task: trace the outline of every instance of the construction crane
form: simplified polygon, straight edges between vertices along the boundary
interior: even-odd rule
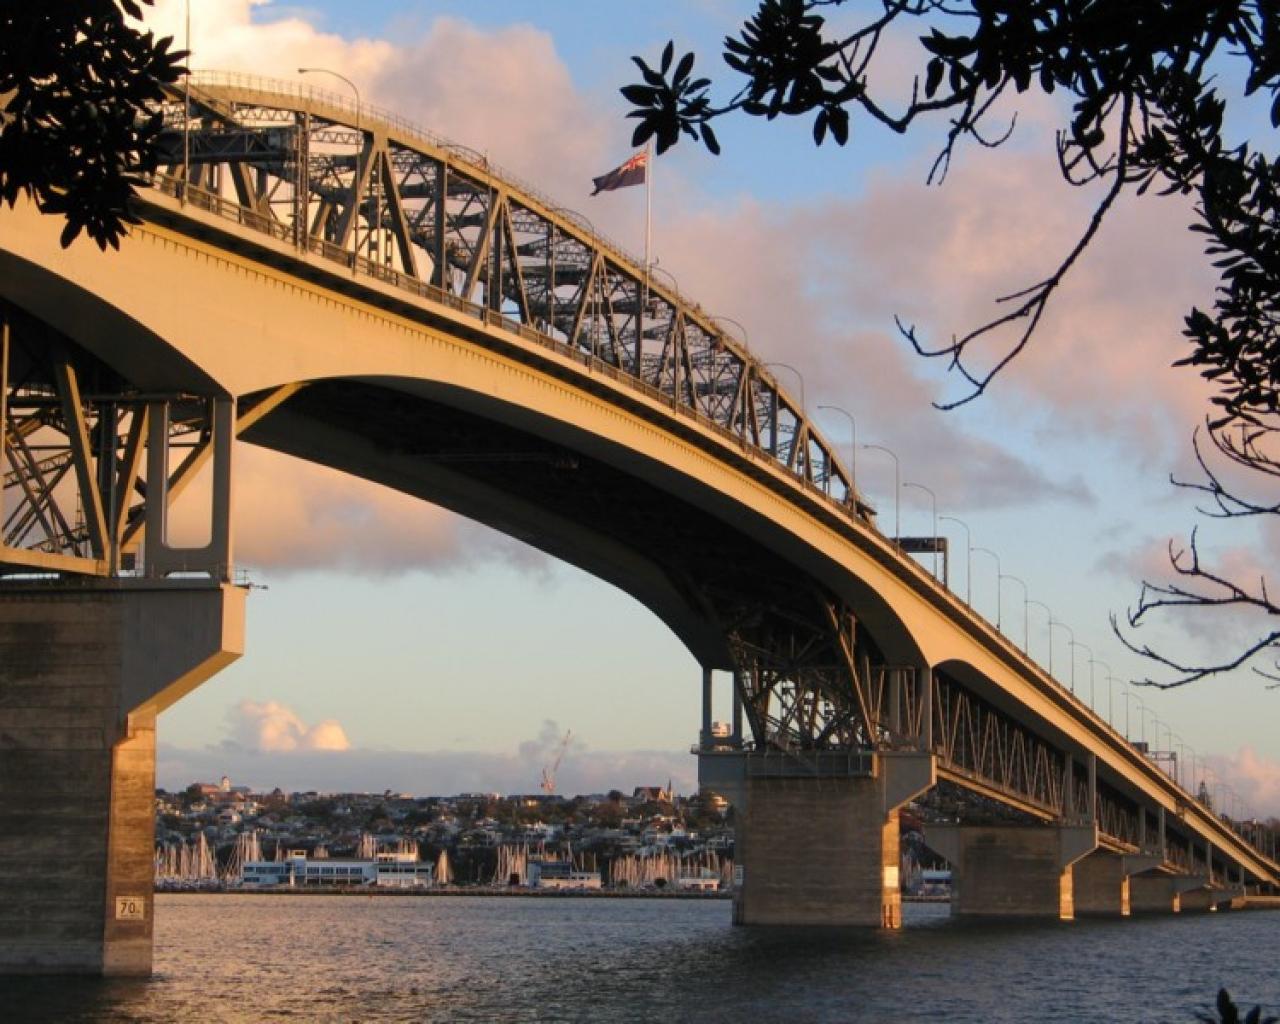
[[[558,747],[555,758],[549,766],[543,768],[540,787],[545,795],[553,795],[555,791],[555,783],[556,773],[567,750],[571,737],[571,732],[567,730]]]

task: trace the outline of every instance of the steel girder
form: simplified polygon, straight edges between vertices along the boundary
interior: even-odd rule
[[[237,76],[195,76],[188,116],[178,93],[166,109],[168,159],[172,161],[157,184],[246,224],[453,306],[474,309],[495,324],[553,340],[601,364],[767,455],[808,485],[868,520],[872,510],[856,495],[848,469],[773,374],[697,305],[651,277],[646,268],[594,232],[589,222],[492,169],[485,157],[406,125],[391,116],[320,94]]]
[[[60,573],[101,576],[195,572],[226,580],[231,576],[227,488],[232,431],[245,429],[299,389],[295,385],[264,396],[234,420],[231,399],[185,394],[143,394],[104,364],[46,325],[0,304],[0,575]],[[202,468],[213,462],[216,498],[210,512],[210,542],[196,549],[174,548],[167,541],[168,511]]]

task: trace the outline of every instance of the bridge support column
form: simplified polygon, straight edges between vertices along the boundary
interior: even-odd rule
[[[1205,886],[1205,878],[1195,876],[1137,875],[1130,879],[1130,900],[1132,913],[1138,914],[1178,913],[1183,909],[1185,895]]]
[[[1132,907],[1132,875],[1156,867],[1160,858],[1140,855],[1122,855],[1099,849],[1079,860],[1072,867],[1072,889],[1075,915],[1080,916],[1130,916]]]
[[[1199,887],[1182,892],[1180,896],[1180,910],[1185,913],[1212,912],[1222,909],[1230,909],[1236,893],[1232,890],[1210,885],[1202,885]]]
[[[0,589],[0,973],[61,973],[147,976],[152,968],[155,740],[155,715],[236,658],[243,650],[244,591],[230,586],[188,582],[139,585],[57,586]]]
[[[747,752],[736,756],[736,767],[725,754],[703,756],[699,767],[703,784],[734,801],[736,818],[736,861],[742,877],[735,895],[734,923],[748,925],[855,926],[897,928],[901,926],[900,858],[898,808],[933,785],[936,777],[934,759],[929,754],[807,753],[804,763],[782,753]],[[721,782],[711,780],[718,768]]]
[[[952,869],[952,914],[969,916],[1046,917],[1069,920],[1075,916],[1072,865],[1093,852],[1098,844],[1095,825],[1073,826],[1000,826],[938,825],[926,827],[926,844],[935,852],[949,861]]]

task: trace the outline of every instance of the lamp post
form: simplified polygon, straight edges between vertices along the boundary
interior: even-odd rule
[[[998,577],[1000,581],[1007,579],[1011,580],[1017,583],[1022,587],[1024,600],[1024,642],[1023,649],[1025,655],[1028,651],[1028,637],[1029,621],[1028,598],[1028,590],[1024,580],[1012,574],[1002,574]]]
[[[1130,724],[1130,714],[1129,716],[1130,701],[1136,701],[1141,708],[1141,700],[1126,687],[1122,690],[1125,698],[1125,737],[1127,741],[1132,742]]]
[[[805,383],[803,375],[793,366],[788,363],[777,361],[763,363],[762,365],[769,368],[783,368],[788,370],[795,375],[799,384],[801,403],[801,412],[802,416],[806,414]]]
[[[971,557],[973,549],[971,542],[971,533],[968,525],[957,517],[949,516],[939,516],[938,521],[947,521],[956,523],[964,529],[966,537],[966,605],[972,605],[971,576]]]
[[[1074,634],[1072,629],[1064,623],[1057,620],[1051,617],[1049,621],[1050,657],[1052,658],[1053,643],[1052,630],[1055,625],[1067,631],[1069,636],[1069,644],[1074,642]],[[1070,672],[1069,676],[1070,686],[1070,690],[1074,695],[1074,658],[1069,645],[1070,667]],[[1052,675],[1052,667],[1050,666],[1050,675]]]
[[[745,327],[735,319],[725,316],[709,314],[710,319],[718,323],[722,322],[730,324],[738,328],[741,333],[744,350],[750,356],[750,351],[748,333]]]
[[[865,444],[860,447],[866,450],[874,450],[881,451],[889,455],[894,461],[895,484],[894,488],[895,506],[894,529],[894,545],[900,548],[900,494],[901,490],[900,469],[900,463],[897,455],[890,449],[882,445],[870,444]]]
[[[856,421],[853,415],[841,407],[832,405],[817,405],[818,410],[834,411],[839,413],[849,420],[850,428],[850,481],[851,501],[856,503],[856,454],[857,446]]]
[[[355,156],[353,191],[353,204],[351,218],[352,250],[352,274],[356,275],[358,267],[358,224],[362,178],[364,138],[361,126],[361,99],[358,87],[348,78],[340,73],[327,68],[313,67],[301,67],[297,70],[299,75],[319,73],[329,75],[342,81],[353,91],[355,99],[355,126],[357,133],[357,150]]]
[[[1000,557],[990,548],[974,548],[975,552],[981,552],[990,556],[996,559],[996,632],[1004,632],[1001,628],[1001,619],[1000,615],[1002,603],[1000,599]]]
[[[1153,709],[1147,708],[1144,704],[1144,711],[1150,714],[1154,727],[1154,732],[1153,739],[1154,743],[1158,748],[1159,742],[1159,734],[1160,728],[1163,724]],[[1145,716],[1144,714],[1143,731],[1143,742],[1147,742],[1145,738]]]
[[[1092,664],[1093,664],[1094,653],[1088,645],[1082,642],[1076,642],[1073,637],[1070,644],[1072,663],[1072,677],[1074,677],[1074,648],[1080,647],[1086,650],[1089,656],[1090,709],[1095,711],[1094,704],[1094,681]]]
[[[1030,606],[1036,606],[1044,610],[1047,616],[1049,622],[1053,622],[1053,614],[1051,609],[1044,603],[1028,597],[1024,599],[1024,612]],[[1052,631],[1050,626],[1049,631],[1048,656],[1048,672],[1052,677]]]
[[[1175,737],[1179,756],[1177,768],[1177,783],[1194,795],[1194,768],[1195,752],[1193,747],[1185,743],[1180,735]],[[1186,761],[1186,751],[1191,750],[1192,757],[1190,762],[1191,770],[1186,781],[1182,780],[1182,766]]]
[[[936,494],[928,487],[922,484],[910,482],[903,482],[902,488],[913,488],[923,491],[930,496],[932,507],[932,518],[933,526],[932,530],[933,544],[933,574],[936,581],[938,577],[937,526],[937,507]]]
[[[1106,668],[1107,672],[1106,678],[1108,686],[1108,711],[1107,720],[1110,725],[1112,717],[1112,686],[1113,678],[1110,665],[1103,660],[1091,660],[1091,666],[1096,663]]]

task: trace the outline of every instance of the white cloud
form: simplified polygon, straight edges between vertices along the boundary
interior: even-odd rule
[[[1207,764],[1220,781],[1233,790],[1245,807],[1240,807],[1234,800],[1218,797],[1219,811],[1226,813],[1243,813],[1255,815],[1261,818],[1280,817],[1280,761],[1259,753],[1250,746],[1243,746],[1232,756],[1206,757]]]
[[[464,792],[537,793],[543,768],[554,759],[564,733],[556,722],[545,721],[537,737],[521,742],[513,752],[373,750],[351,747],[341,726],[333,718],[309,727],[290,709],[277,701],[259,702],[243,701],[228,715],[229,740],[200,749],[183,749],[161,743],[157,753],[157,784],[168,789],[182,789],[192,781],[228,775],[238,783],[264,789],[382,792],[387,789],[424,795],[446,795]],[[567,794],[606,792],[615,788],[628,792],[639,785],[665,785],[671,779],[680,793],[696,792],[696,760],[686,751],[646,750],[592,751],[580,739],[573,739],[556,775],[556,792]]]
[[[291,708],[275,700],[257,702],[244,699],[228,712],[229,742],[236,749],[254,753],[291,753],[301,751],[348,751],[350,744],[343,728],[336,719],[327,719],[309,727]]]

